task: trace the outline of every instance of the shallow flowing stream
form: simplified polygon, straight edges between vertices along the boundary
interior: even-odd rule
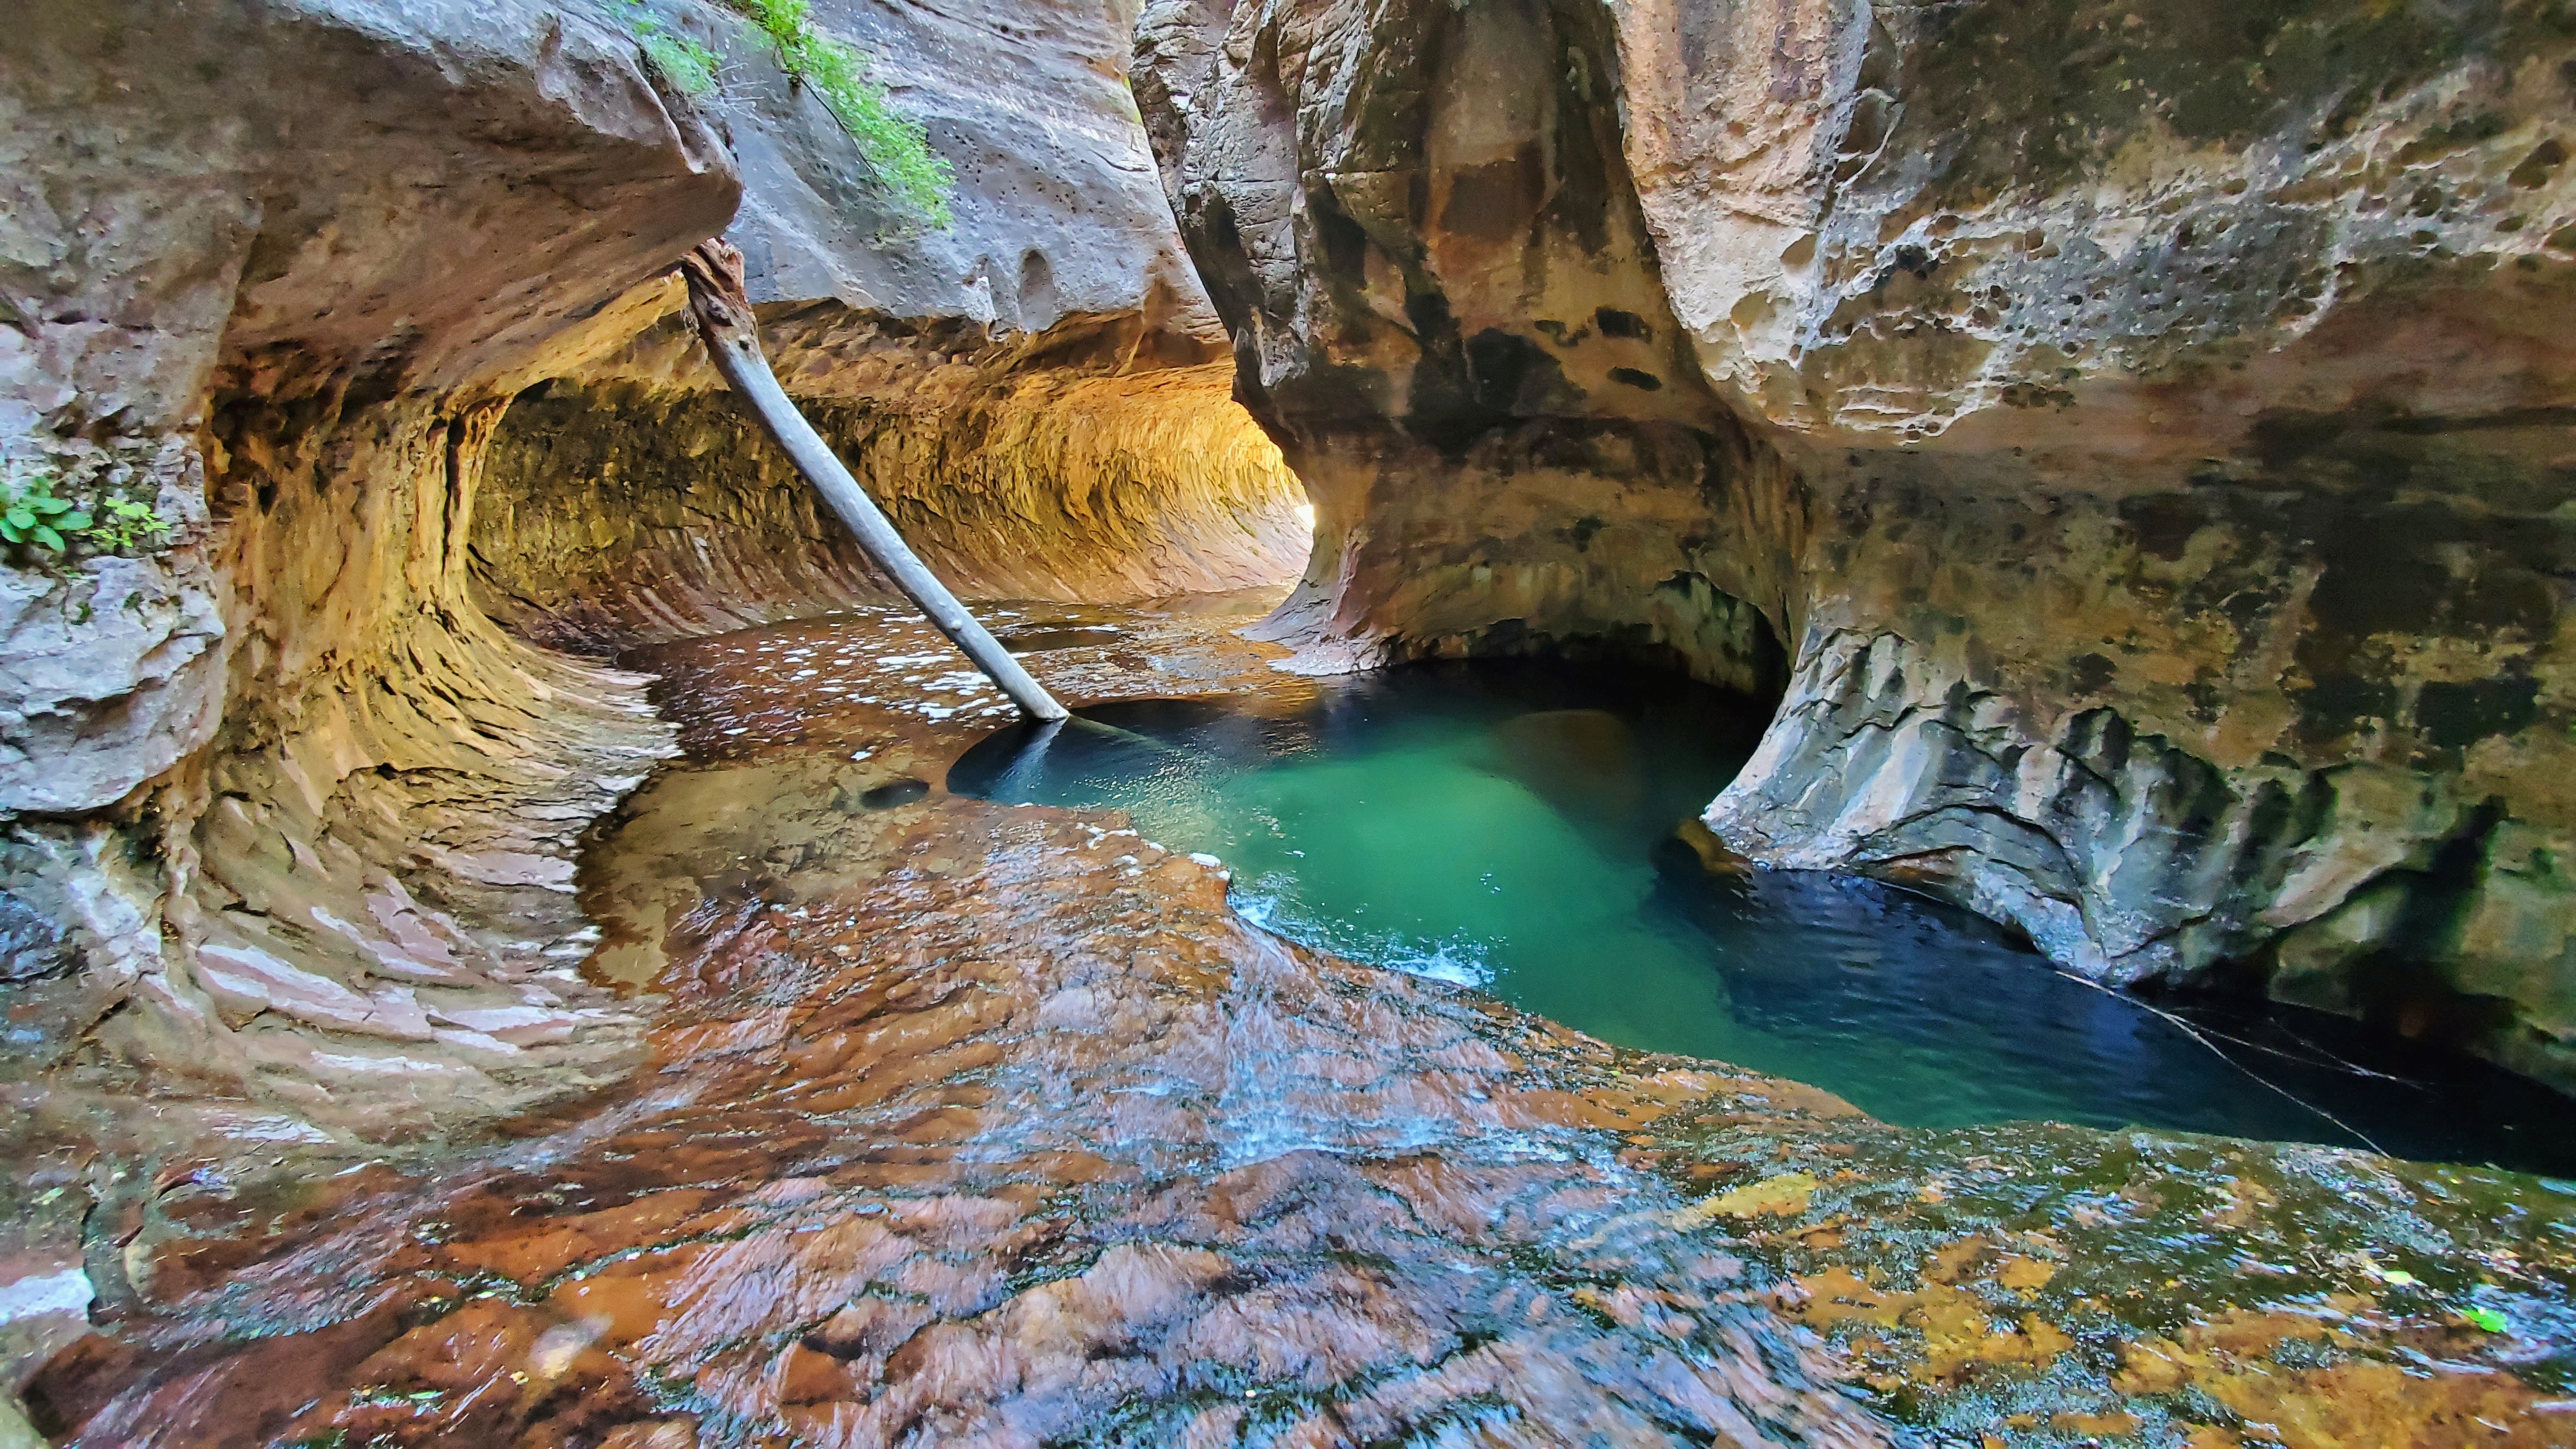
[[[1797,873],[1713,874],[1677,832],[1742,766],[1762,726],[1751,704],[1679,681],[1568,666],[1483,662],[1404,669],[1342,681],[1287,701],[1254,696],[1103,703],[1064,731],[1004,730],[969,751],[948,776],[951,791],[1011,802],[1125,809],[1151,839],[1225,862],[1238,910],[1282,935],[1350,958],[1468,985],[1622,1046],[1712,1058],[1825,1087],[1888,1122],[1925,1128],[2037,1119],[2363,1145],[2421,1159],[2489,1161],[2560,1173],[2576,1163],[2560,1100],[2468,1058],[2393,1041],[2333,1017],[2232,1003],[2149,1004],[2063,976],[2002,932],[1965,912],[1875,882]]]
[[[1673,829],[1725,783],[1761,721],[1738,701],[1637,674],[1467,665],[1320,682],[1272,669],[1280,651],[1237,634],[1268,602],[1203,598],[1129,607],[995,606],[986,611],[1050,690],[1095,717],[1034,744],[916,615],[881,607],[636,650],[683,745],[592,839],[579,889],[604,938],[583,970],[653,1013],[633,1074],[474,1148],[359,1169],[317,1146],[254,1177],[145,1178],[162,1224],[118,1253],[156,1306],[50,1360],[24,1399],[80,1445],[786,1443],[1900,1445],[2074,1445],[2563,1443],[2576,1414],[2576,1181],[2285,1143],[2066,1124],[2139,1121],[2318,1139],[2335,1131],[2144,1004],[2061,979],[1973,919],[1864,882],[1710,871]],[[2426,1086],[2317,1072],[2209,1038],[2399,1152],[2549,1165],[2551,1104],[2440,1057],[2399,1065]],[[2211,1031],[2312,1055],[2336,1023],[2164,1003]],[[1126,808],[1031,810],[964,795]]]

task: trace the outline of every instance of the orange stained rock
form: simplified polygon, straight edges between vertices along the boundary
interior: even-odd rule
[[[1772,1177],[1712,1196],[1674,1215],[1676,1227],[1698,1227],[1726,1217],[1791,1216],[1804,1212],[1820,1184],[1812,1174],[1801,1171]]]
[[[409,1181],[385,1172],[302,1214],[192,1213],[193,1237],[145,1247],[156,1295],[48,1367],[37,1386],[87,1445],[265,1443],[282,1435],[405,1444],[571,1445],[1017,1443],[1117,1430],[1133,1442],[1349,1445],[1504,1423],[1527,1444],[1880,1444],[1889,1426],[1832,1386],[1854,1374],[1895,1401],[1961,1403],[2080,1363],[2061,1282],[2087,1262],[2037,1232],[1968,1231],[1896,1274],[1842,1260],[1882,1225],[1865,1198],[1885,1133],[1827,1094],[1717,1068],[1623,1054],[1470,993],[1288,947],[1233,917],[1220,878],[1092,817],[926,796],[885,811],[835,809],[898,770],[926,773],[964,737],[856,710],[731,764],[709,756],[641,796],[584,881],[628,967],[656,962],[646,1068],[621,1086]],[[2133,1398],[2199,1389],[2249,1420],[2263,1412],[2323,1445],[2450,1429],[2483,1416],[2545,1435],[2519,1380],[2464,1372],[2411,1399],[2365,1364],[2287,1370],[2270,1352],[2292,1337],[2336,1344],[2360,1299],[2299,1313],[2235,1312],[2095,1367]],[[1980,1157],[1898,1179],[1899,1218],[1927,1223],[1990,1176]],[[748,814],[803,812],[771,856],[691,814],[730,797]],[[2122,1409],[2084,1401],[2054,1431],[2114,1434]],[[1747,1136],[1724,1160],[1697,1160],[1688,1143],[1709,1130]],[[1746,1260],[1775,1253],[1817,1268],[1783,1284]],[[2221,1218],[2268,1210],[2262,1192],[2230,1190]]]
[[[656,1443],[688,1416],[748,1442],[890,1444],[907,1438],[1052,1437],[1119,1419],[1166,1443],[1258,1422],[1266,1443],[1369,1443],[1500,1405],[1544,1441],[1882,1443],[1883,1426],[1831,1387],[1836,1361],[1789,1336],[1709,1234],[1669,1227],[1672,1191],[1617,1161],[1621,1126],[1730,1088],[1720,1073],[1616,1074],[1606,1049],[1526,1025],[1448,987],[1314,957],[1243,927],[1205,870],[1127,877],[1103,868],[1133,842],[1092,839],[1071,817],[950,802],[911,829],[962,863],[938,876],[907,865],[720,924],[662,985],[672,1003],[651,1041],[657,1068],[533,1153],[424,1183],[373,1219],[313,1233],[216,1301],[173,1304],[150,1350],[101,1378],[76,1442],[111,1445],[151,1422],[163,1444],[220,1444],[290,1408],[294,1433],[400,1443]],[[244,1315],[327,1318],[352,1298],[409,1304],[395,1316],[243,1343],[230,1327]],[[294,1403],[260,1410],[270,1357],[332,1332],[359,1338],[297,1382]],[[518,1293],[476,1297],[496,1277]]]

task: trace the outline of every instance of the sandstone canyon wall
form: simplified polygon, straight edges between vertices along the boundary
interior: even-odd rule
[[[1580,637],[1676,652],[1705,677],[1751,687],[1786,676],[1786,699],[1757,757],[1707,817],[1729,847],[1765,865],[1865,871],[1938,891],[2021,929],[2060,966],[2106,982],[2220,979],[2458,1039],[2538,1077],[2576,1087],[2575,823],[2567,597],[2576,470],[2576,17],[2546,3],[2180,6],[2005,0],[1939,7],[1818,0],[1622,4],[1155,0],[1140,22],[1137,83],[1182,230],[1233,340],[1242,391],[1318,499],[1320,540],[1298,594],[1271,625],[1317,666]]]
[[[1239,408],[1123,87],[1124,24],[1083,6],[825,7],[817,22],[871,47],[958,173],[953,226],[927,227],[891,208],[840,128],[739,15],[711,5],[666,5],[656,22],[720,48],[722,85],[687,96],[639,51],[631,7],[536,4],[227,3],[194,7],[40,4],[0,60],[0,440],[12,480],[49,468],[73,487],[152,502],[182,525],[171,546],[55,563],[15,552],[0,570],[0,951],[11,996],[12,1128],[61,1142],[103,1132],[386,1144],[576,1092],[632,1065],[639,1012],[576,972],[597,937],[573,898],[579,836],[671,749],[638,678],[527,643],[606,644],[818,609],[877,589],[697,357],[666,270],[688,245],[727,229],[750,253],[780,372],[825,415],[897,513],[966,584],[1020,593],[1159,592],[1265,582],[1303,552],[1294,480]]]
[[[603,647],[824,607],[875,589],[693,356],[662,268],[719,228],[744,245],[780,369],[937,562],[987,593],[1116,598],[1267,582],[1300,548],[1295,464],[1325,540],[1272,628],[1321,669],[1409,654],[1614,645],[1787,703],[1711,826],[1757,862],[1864,870],[1938,889],[2022,928],[2062,965],[2111,982],[2246,974],[2277,994],[2457,1036],[2539,1077],[2570,1082],[2569,706],[2559,680],[2571,447],[2570,39],[2562,12],[2539,4],[2143,14],[2100,5],[1977,6],[1159,3],[1141,17],[1136,75],[1159,179],[1124,86],[1125,15],[1052,5],[824,6],[823,22],[878,52],[958,174],[955,225],[931,229],[886,206],[830,118],[730,12],[688,4],[656,13],[723,52],[717,92],[677,95],[611,10],[517,4],[372,8],[240,3],[188,12],[42,5],[0,65],[12,194],[0,224],[0,408],[9,460],[155,503],[184,526],[167,551],[0,572],[0,811],[8,812],[0,935],[11,979],[50,979],[38,1050],[112,1095],[176,1074],[371,1132],[432,1126],[572,1088],[623,1061],[632,1017],[570,972],[589,942],[567,886],[577,835],[667,748],[634,680],[524,643]]]
[[[1033,598],[1118,600],[1277,583],[1305,553],[1299,490],[1268,439],[1232,401],[1222,332],[1177,241],[1125,82],[1126,15],[1097,7],[986,0],[932,7],[826,3],[816,13],[831,31],[862,46],[957,174],[948,226],[930,226],[888,201],[829,112],[764,59],[766,42],[744,25],[708,27],[725,46],[725,84],[701,105],[730,138],[746,180],[745,204],[732,226],[777,372],[927,559],[970,593]],[[871,573],[732,405],[681,318],[669,315],[617,355],[571,370],[502,419],[473,542],[486,605],[523,632],[564,643],[614,644],[797,614],[880,591]]]
[[[464,507],[500,406],[532,373],[639,324],[616,300],[732,213],[740,186],[716,136],[656,92],[623,34],[536,5],[373,7],[44,5],[18,17],[0,75],[11,182],[0,371],[12,475],[41,467],[159,504],[183,529],[167,551],[0,570],[13,597],[0,750],[12,978],[59,978],[13,1001],[13,1084],[59,1068],[58,1090],[12,1086],[17,1125],[81,1121],[92,1103],[181,1088],[166,1129],[309,1138],[358,1125],[381,1138],[578,1087],[626,1053],[632,1021],[570,972],[584,926],[569,894],[572,837],[668,749],[635,679],[530,652],[485,620],[463,596]]]

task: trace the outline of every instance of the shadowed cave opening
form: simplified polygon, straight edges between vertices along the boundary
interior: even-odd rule
[[[1355,960],[1482,991],[1622,1047],[1718,1060],[1822,1087],[1899,1126],[1942,1128],[2031,1120],[2197,1131],[2566,1171],[2576,1160],[2549,1091],[2442,1046],[2243,994],[2115,994],[2052,969],[2017,932],[1915,891],[1858,877],[1744,868],[1695,819],[1744,765],[1783,700],[1792,662],[1767,617],[1688,570],[1651,585],[1644,623],[1536,628],[1519,619],[1388,645],[1389,667],[1195,697],[1138,638],[1138,607],[1193,631],[1249,629],[1302,569],[1314,511],[1274,451],[1255,466],[1209,466],[1259,430],[1219,397],[1146,399],[1158,429],[1105,463],[1055,424],[909,416],[822,401],[810,408],[913,538],[1023,659],[1109,668],[1076,731],[1039,738],[941,648],[892,656],[896,673],[841,689],[834,671],[898,603],[724,396],[670,397],[554,383],[521,396],[500,423],[476,516],[473,565],[484,606],[529,638],[660,674],[683,656],[767,654],[763,626],[801,621],[810,667],[752,712],[662,691],[663,706],[706,715],[691,752],[810,748],[809,711],[864,704],[1004,726],[953,762],[834,794],[862,813],[907,807],[934,793],[1126,813],[1156,841],[1226,862],[1236,910],[1268,931]]]
[[[1552,653],[1507,630],[1511,651],[1344,675],[1291,697],[1121,699],[1088,707],[1065,728],[1022,722],[1000,728],[958,758],[944,782],[951,792],[1004,802],[1123,812],[1151,842],[1224,863],[1234,908],[1270,932],[1347,958],[1487,993],[1624,1048],[1718,1060],[1823,1088],[1898,1126],[1941,1129],[2042,1120],[2368,1147],[2425,1160],[2478,1160],[2564,1174],[2576,1160],[2554,1093],[2471,1057],[2325,1013],[2201,992],[2159,1002],[2098,987],[2051,968],[2018,933],[1915,891],[1857,876],[1747,868],[1714,845],[1695,817],[1749,758],[1779,698],[1714,687],[1633,661],[1612,641],[1580,640]]]

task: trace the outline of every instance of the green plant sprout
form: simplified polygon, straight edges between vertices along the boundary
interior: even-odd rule
[[[870,57],[814,28],[808,0],[724,0],[725,4],[756,24],[774,48],[779,65],[795,85],[812,91],[859,150],[880,187],[904,210],[936,230],[947,228],[953,219],[948,200],[954,169],[930,150],[924,125],[895,109],[883,86],[869,77]],[[673,30],[641,0],[607,0],[611,10],[635,40],[650,67],[682,95],[695,97],[717,87],[721,57],[709,46]]]
[[[695,97],[715,87],[720,58],[713,49],[692,38],[673,32],[639,0],[612,0],[618,12],[653,69],[683,95]]]
[[[64,535],[77,533],[90,526],[90,516],[68,498],[54,497],[54,474],[32,472],[23,483],[0,484],[0,538],[51,553],[62,553],[71,547]]]
[[[39,560],[67,557],[76,544],[96,553],[155,549],[167,543],[175,530],[152,506],[108,496],[90,507],[56,493],[57,477],[52,471],[39,469],[14,479],[0,480],[0,540],[16,549],[33,552]]]
[[[758,25],[775,46],[780,65],[796,83],[811,90],[858,147],[880,184],[903,206],[934,228],[946,228],[952,219],[948,201],[954,170],[930,150],[924,125],[896,110],[883,87],[868,76],[870,58],[853,48],[816,30],[811,23],[810,0],[727,0]]]
[[[173,532],[173,525],[150,506],[127,500],[110,498],[101,503],[99,516],[87,526],[86,540],[110,551],[156,548],[165,543]]]

